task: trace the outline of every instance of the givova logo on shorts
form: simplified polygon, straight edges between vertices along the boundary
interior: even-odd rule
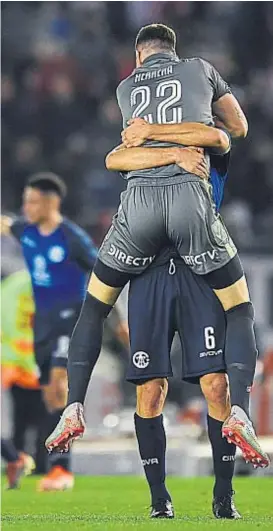
[[[138,351],[133,355],[132,359],[133,363],[136,367],[140,369],[144,369],[148,366],[150,362],[150,358],[149,356],[146,352],[142,351]]]
[[[150,264],[151,264],[155,257],[155,254],[154,256],[146,257],[136,257],[129,255],[128,255],[122,251],[113,244],[111,242],[110,247],[110,248],[107,253],[111,256],[115,257],[116,259],[124,264],[131,265],[138,267],[143,266]]]
[[[214,327],[210,326],[204,328],[204,339],[205,347],[207,350],[200,353],[199,356],[201,358],[215,356],[222,355],[224,350],[220,349],[216,349],[216,343],[215,332]]]

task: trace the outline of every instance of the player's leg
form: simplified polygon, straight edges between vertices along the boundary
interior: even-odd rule
[[[205,375],[200,378],[200,385],[205,399],[207,403],[208,411],[207,421],[208,425],[208,434],[212,449],[215,482],[213,492],[213,511],[216,518],[223,518],[237,519],[241,516],[236,509],[233,500],[233,492],[232,481],[234,473],[236,448],[235,444],[229,444],[226,438],[222,438],[222,428],[224,422],[230,414],[230,403],[228,381],[226,373],[213,373]]]
[[[43,398],[47,411],[45,419],[46,427],[45,431],[47,436],[51,433],[60,419],[66,405],[67,397],[67,356],[69,341],[68,335],[61,335],[66,331],[61,328],[62,324],[58,322],[58,329],[55,333],[60,333],[60,336],[52,337],[42,345],[36,345],[36,359],[40,368],[40,381],[42,390]],[[74,479],[73,475],[70,471],[70,453],[65,454],[53,454],[48,456],[48,473],[38,482],[37,487],[39,491],[58,490],[63,490],[74,487]],[[67,326],[69,329],[69,322]]]
[[[21,476],[30,474],[34,470],[35,466],[34,461],[32,457],[26,454],[17,451],[11,440],[3,439],[1,437],[1,455],[7,463],[6,469],[7,485],[7,489],[16,489],[19,485],[19,481]]]
[[[44,407],[45,412],[41,429],[43,436],[43,442],[50,433],[52,429],[52,423],[54,420],[54,402],[55,398],[53,388],[49,385],[50,379],[50,372],[52,352],[54,350],[55,342],[54,338],[48,337],[43,341],[35,341],[34,346],[35,358],[39,371],[39,379]],[[49,456],[47,454],[46,465],[46,474],[51,468]],[[38,481],[37,487],[40,489],[40,484]]]
[[[196,273],[205,277],[209,285],[215,292],[225,311],[227,323],[227,328],[225,350],[225,356],[230,385],[232,415],[223,428],[224,435],[229,435],[233,442],[241,448],[246,459],[252,461],[255,465],[267,466],[269,462],[267,457],[260,447],[252,425],[248,417],[249,393],[253,380],[255,370],[257,353],[255,337],[253,329],[254,316],[253,307],[250,301],[242,267],[235,247],[220,217],[215,214],[205,182],[199,183],[195,182],[177,186],[172,199],[173,208],[168,220],[169,226],[169,233],[186,264]],[[183,212],[184,220],[180,218]],[[181,201],[184,202],[181,210]]]
[[[168,389],[168,382],[166,378],[158,378],[137,384],[137,403],[135,417],[135,429],[142,463],[150,490],[152,507],[151,518],[173,518],[174,514],[170,495],[165,485],[166,473],[166,436],[163,421],[163,409]]]
[[[69,391],[67,405],[78,403],[83,404],[91,375],[98,358],[101,349],[103,329],[104,322],[116,301],[123,287],[128,280],[128,276],[111,269],[98,260],[91,276],[85,300],[77,323],[71,338],[69,349],[68,366]]]
[[[62,358],[56,358],[55,363],[57,362],[57,364],[51,366],[49,384],[45,390],[44,397],[48,396],[47,407],[48,411],[47,418],[47,433],[50,434],[54,429],[61,417],[66,406],[67,400],[67,393],[68,389],[67,382],[67,370],[65,366],[60,365]],[[49,455],[49,472],[38,482],[38,490],[42,491],[55,490],[65,490],[73,488],[74,484],[74,477],[71,471],[71,452],[69,451],[65,453],[53,453]],[[64,358],[65,365],[67,362],[67,349],[66,351],[66,358]]]
[[[256,342],[254,332],[254,313],[252,304],[250,301],[247,284],[239,258],[236,255],[231,261],[220,269],[207,274],[205,278],[208,284],[212,287],[222,306],[226,315],[227,324],[226,347],[226,360],[231,392],[231,406],[239,406],[249,416],[249,404],[250,390],[253,382],[255,370],[257,354]]]
[[[70,442],[83,433],[85,426],[83,415],[83,405],[91,375],[100,353],[102,341],[103,325],[119,294],[132,275],[140,273],[146,269],[153,259],[153,252],[156,248],[156,243],[150,243],[154,240],[160,241],[160,226],[157,234],[156,217],[148,199],[143,202],[143,196],[148,191],[136,186],[123,193],[119,210],[107,235],[99,251],[98,258],[92,273],[84,303],[70,342],[68,362],[68,405],[56,429],[45,443],[49,450],[55,448],[67,450]],[[156,211],[160,217],[160,211],[157,207]],[[161,245],[157,243],[157,248]],[[146,254],[147,249],[150,254]]]
[[[185,265],[176,261],[176,273],[173,277],[177,284],[178,306],[178,329],[182,346],[182,378],[191,383],[199,383],[208,404],[208,433],[212,448],[215,478],[215,484],[213,494],[213,511],[215,516],[223,518],[237,518],[238,514],[233,504],[231,483],[234,470],[234,459],[236,447],[228,443],[226,439],[222,437],[222,426],[230,412],[230,405],[224,355],[226,324],[224,312],[217,298],[201,276],[194,275]]]
[[[66,407],[56,427],[47,439],[45,444],[49,451],[55,450],[68,452],[71,444],[77,438],[82,436],[85,430],[85,423],[83,411],[83,406],[87,390],[92,373],[100,353],[102,341],[103,328],[104,322],[111,310],[122,288],[110,286],[99,279],[96,273],[97,268],[110,269],[98,260],[91,276],[85,300],[83,304],[79,318],[71,338],[69,347],[67,371],[68,377],[68,397]]]
[[[151,494],[151,518],[173,518],[173,509],[170,495],[165,484],[166,473],[165,469],[166,439],[162,413],[168,388],[167,377],[172,374],[169,354],[174,331],[173,324],[174,320],[172,298],[172,288],[168,274],[168,265],[163,265],[145,273],[131,282],[130,286],[128,307],[130,338],[131,356],[127,379],[136,384],[137,404],[134,420],[140,455]]]
[[[21,387],[15,384],[10,390],[12,400],[13,418],[13,422],[12,439],[15,446],[18,450],[23,451],[25,446],[25,437],[28,426],[28,417],[30,409],[30,404],[29,397],[32,396],[32,390],[26,389]]]
[[[19,459],[19,455],[11,440],[1,438],[1,455],[6,462],[14,462],[18,460]]]
[[[253,426],[249,419],[249,406],[250,394],[255,372],[257,353],[256,341],[254,331],[254,312],[252,303],[250,302],[247,284],[239,258],[235,256],[232,260],[220,269],[207,274],[205,278],[214,291],[225,311],[227,325],[225,351],[225,357],[230,388],[231,406],[231,414],[223,425],[223,434],[230,440],[240,447],[246,461],[252,462],[254,467],[261,466],[268,466],[269,458],[262,449],[257,439]]]

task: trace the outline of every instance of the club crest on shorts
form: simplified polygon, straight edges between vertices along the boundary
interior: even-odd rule
[[[140,369],[144,369],[148,366],[150,362],[150,358],[148,354],[146,352],[142,351],[137,351],[133,356],[132,360],[134,365],[138,368]]]

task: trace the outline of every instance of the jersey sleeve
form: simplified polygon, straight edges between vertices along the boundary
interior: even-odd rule
[[[229,86],[223,79],[217,70],[208,62],[202,59],[201,60],[203,64],[206,76],[208,79],[213,89],[213,102],[215,102],[219,99],[226,94],[232,93],[231,92],[231,90]]]
[[[211,168],[212,168],[216,169],[220,177],[222,177],[226,176],[228,169],[230,158],[230,152],[228,152],[224,154],[211,154],[210,156],[210,160]]]
[[[119,108],[121,108],[120,104],[121,88],[121,84],[119,84],[116,90],[116,97]]]
[[[122,115],[123,127],[126,127],[128,121],[131,117],[130,96],[130,86],[131,86],[128,78],[124,79],[126,80],[121,81],[117,88],[116,93],[117,102],[120,109],[121,115]]]
[[[13,221],[12,222],[10,229],[11,232],[14,237],[15,237],[19,242],[21,238],[27,225],[26,221],[22,218],[18,218]]]
[[[97,255],[97,249],[93,241],[89,235],[82,229],[76,225],[73,224],[69,225],[65,225],[64,229],[66,236],[69,252],[70,259],[75,261],[84,271],[89,272],[93,269]]]

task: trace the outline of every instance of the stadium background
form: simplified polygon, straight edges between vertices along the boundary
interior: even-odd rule
[[[103,158],[120,140],[121,120],[115,97],[116,86],[134,67],[133,44],[136,32],[144,24],[157,20],[169,24],[177,31],[179,41],[178,52],[184,56],[200,56],[212,62],[231,86],[247,115],[250,125],[249,136],[233,150],[230,174],[222,213],[242,253],[255,306],[261,358],[266,360],[266,371],[261,362],[253,399],[253,412],[260,434],[273,435],[273,378],[270,367],[273,348],[273,187],[273,7],[272,2],[2,2],[2,211],[8,213],[19,214],[22,190],[28,174],[48,168],[66,179],[69,192],[63,211],[87,230],[99,245],[109,225],[125,183],[118,175],[107,173]],[[110,336],[95,373],[87,403],[88,432],[85,441],[76,445],[74,463],[77,471],[93,473],[139,473],[141,469],[132,434],[134,403],[134,387],[123,383],[127,354],[109,330]],[[166,412],[169,437],[169,472],[188,475],[211,471],[209,446],[202,441],[205,412],[197,388],[174,379]],[[20,250],[10,238],[2,238],[2,279],[23,266]],[[3,394],[3,427],[5,434],[11,430],[8,393]],[[100,455],[103,451],[104,459],[87,459],[87,455]],[[177,456],[188,456],[177,466]],[[120,301],[124,311],[127,303]],[[28,444],[33,445],[31,435]]]

